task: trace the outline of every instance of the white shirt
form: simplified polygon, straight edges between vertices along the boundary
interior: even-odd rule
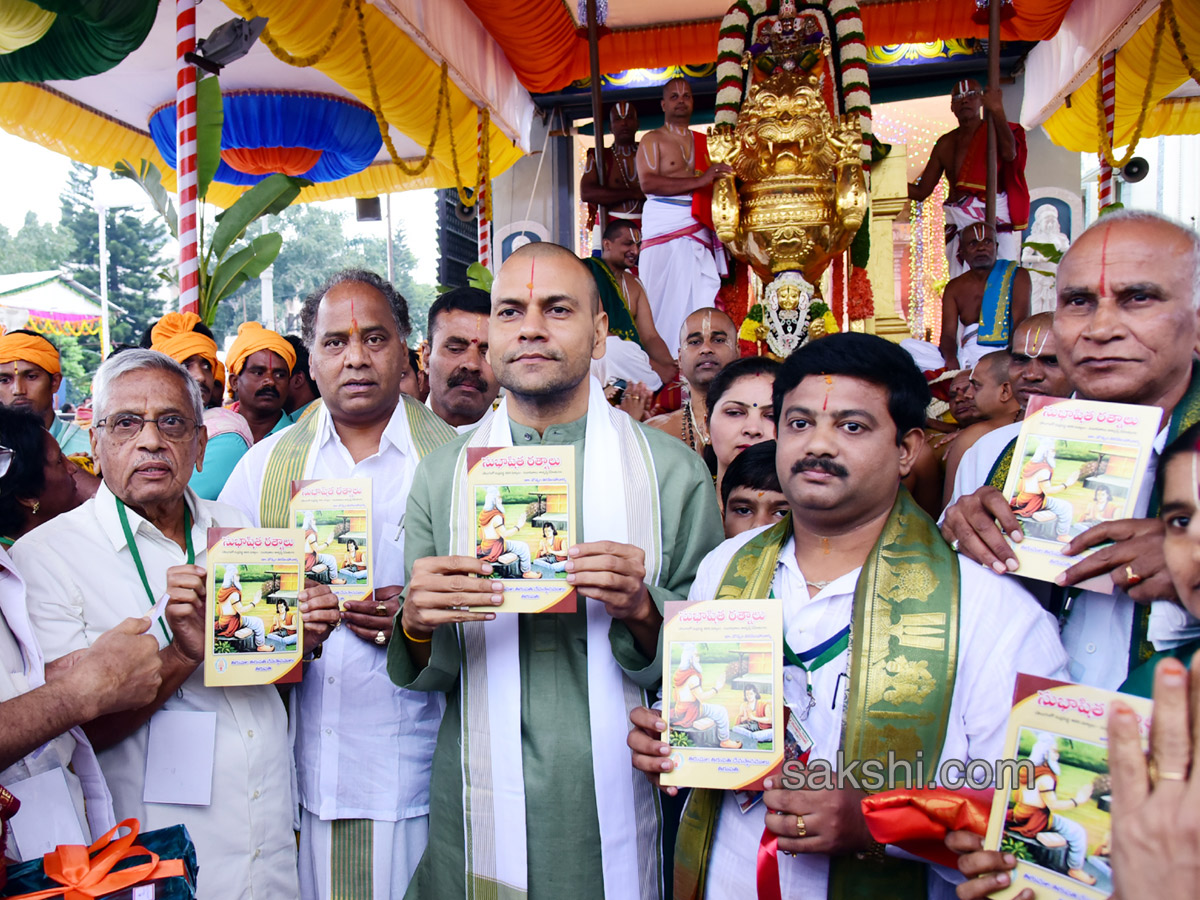
[[[961,569],[958,665],[941,760],[998,760],[1002,757],[1004,736],[1017,672],[1052,678],[1066,678],[1066,658],[1054,621],[1017,582],[998,576],[966,559],[960,559]],[[807,583],[796,562],[794,539],[781,549],[773,586],[774,595],[782,599],[786,640],[799,655],[840,633],[851,621],[853,595],[861,569],[846,573],[809,599]],[[705,896],[711,900],[745,900],[747,877],[752,879],[758,846],[764,828],[765,806],[760,802],[743,815],[731,792],[727,792],[721,809]],[[841,739],[843,710],[848,684],[849,650],[811,674],[814,705],[804,725],[814,742],[810,758],[835,761]],[[826,898],[829,857],[803,854],[794,858],[779,855],[782,896],[790,898]],[[713,599],[732,554],[761,528],[725,541],[701,562],[688,601]],[[802,709],[805,701],[805,672],[797,666],[785,665],[783,693],[789,708]],[[930,879],[931,890],[940,880]]]
[[[345,627],[338,627],[324,643],[321,658],[309,664],[304,680],[293,692],[292,717],[300,801],[305,808],[325,820],[360,818],[393,821],[427,815],[433,752],[445,702],[440,694],[409,691],[394,686],[386,672],[386,648],[364,640]],[[310,452],[304,478],[368,478],[372,480],[372,577],[375,588],[404,584],[403,518],[418,458],[412,443],[405,408],[400,402],[385,429],[377,453],[356,464],[336,433],[327,408],[320,408],[314,447]],[[283,432],[257,443],[237,465],[221,495],[258,525],[262,483],[269,455]]]
[[[475,429],[478,425],[478,421],[462,425],[452,426],[458,434],[464,434]],[[424,405],[432,412],[431,394],[426,399]],[[494,408],[495,403],[489,409]],[[485,409],[484,416],[488,410]]]
[[[110,796],[91,747],[80,729],[75,728],[56,737],[0,773],[0,784],[10,788],[22,781],[56,768],[62,770],[74,808],[36,810],[39,817],[53,824],[74,814],[83,833],[95,840],[115,824]],[[0,703],[6,702],[44,685],[44,659],[33,633],[27,612],[25,585],[5,550],[0,547]],[[26,858],[10,840],[6,853],[17,862]],[[22,817],[36,811],[22,808]],[[67,842],[69,833],[63,833],[63,842]]]
[[[1074,600],[1062,634],[1063,643],[1069,653],[1071,680],[1109,690],[1116,690],[1127,676],[1129,653],[1136,603],[1127,593],[1117,588],[1112,594],[1084,590]],[[1004,426],[984,436],[963,455],[955,480],[952,503],[986,485],[993,466],[1007,447],[1018,435],[1022,422]],[[1149,635],[1156,650],[1169,649],[1200,636],[1200,623],[1173,600],[1152,603]],[[1165,446],[1168,430],[1165,426],[1156,437],[1138,501],[1131,518],[1144,518],[1147,514],[1159,456]],[[1025,579],[1028,587],[1040,596],[1048,597],[1050,585]]]
[[[97,756],[112,793],[117,818],[137,817],[145,831],[184,823],[195,843],[200,867],[197,895],[203,900],[240,898],[292,900],[298,895],[295,840],[291,825],[294,810],[285,708],[274,686],[211,688],[204,685],[201,666],[163,706],[165,710],[210,711],[216,714],[215,766],[209,807],[143,803],[149,724]],[[150,605],[118,519],[115,497],[103,482],[94,498],[30,532],[13,546],[13,558],[26,576],[30,619],[48,658],[89,646],[102,634],[125,619],[145,615]],[[130,508],[126,515],[155,598],[165,590],[167,568],[186,563],[185,551]],[[185,496],[193,521],[191,534],[197,565],[205,566],[208,528],[246,526],[245,517],[229,506],[201,500],[189,489]],[[157,620],[150,631],[164,647],[167,642]]]

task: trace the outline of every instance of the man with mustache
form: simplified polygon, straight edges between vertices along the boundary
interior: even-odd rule
[[[286,757],[290,747],[285,707],[275,686],[207,687],[203,681],[206,558],[209,527],[247,527],[247,517],[228,506],[199,499],[187,482],[204,452],[206,439],[200,390],[188,372],[164,354],[139,347],[109,357],[94,379],[95,421],[90,440],[104,479],[95,497],[28,533],[13,546],[12,557],[26,579],[30,620],[47,658],[54,659],[102,643],[104,631],[146,614],[166,596],[165,611],[155,618],[148,633],[157,640],[161,681],[151,701],[129,710],[102,715],[84,725],[112,794],[116,819],[137,818],[145,831],[183,823],[194,840],[202,872],[197,886],[200,900],[243,898],[293,900],[297,894],[296,846],[291,824],[295,809]],[[299,592],[306,654],[311,654],[339,621],[336,599],[324,586]],[[181,764],[189,767],[184,779],[173,774]],[[190,750],[186,764],[177,757],[181,747]]]
[[[73,424],[58,420],[54,410],[54,398],[61,383],[61,369],[59,351],[48,339],[34,332],[20,329],[0,335],[0,405],[29,409],[41,418],[65,455],[86,455],[89,451],[87,432]]]
[[[1182,611],[1163,558],[1163,526],[1150,495],[1159,453],[1173,438],[1200,419],[1200,380],[1195,371],[1194,353],[1200,334],[1199,294],[1200,239],[1194,230],[1151,211],[1124,210],[1104,215],[1077,239],[1061,260],[1057,281],[1058,303],[1052,322],[1058,363],[1078,398],[1155,406],[1164,410],[1163,427],[1153,446],[1145,484],[1131,517],[1099,524],[1078,535],[1063,550],[1070,556],[1101,547],[1061,574],[1056,587],[1065,589],[1107,573],[1117,587],[1113,593],[1054,590],[1050,599],[1063,616],[1062,639],[1070,655],[1072,680],[1115,691],[1131,669],[1157,650],[1170,649],[1200,634],[1200,624]],[[995,457],[984,486],[960,497],[943,515],[942,534],[966,555],[998,572],[1021,574],[1008,540],[1021,540],[1021,526],[1001,492],[1016,439]]]
[[[599,382],[589,376],[591,360],[603,353],[608,329],[593,279],[581,261],[565,248],[543,242],[524,245],[504,262],[493,282],[488,354],[507,397],[474,431],[429,454],[419,466],[407,509],[409,586],[387,661],[395,683],[445,696],[446,707],[433,764],[429,846],[406,896],[413,898],[456,897],[503,882],[513,896],[643,899],[660,897],[659,823],[647,783],[631,778],[625,741],[628,702],[639,704],[661,675],[660,631],[662,602],[684,597],[697,561],[720,540],[721,527],[710,478],[700,461],[677,441],[645,428],[606,402]],[[498,616],[492,611],[498,582],[475,577],[492,569],[475,555],[477,512],[459,476],[470,448],[508,445],[552,452],[558,444],[574,446],[582,534],[570,535],[565,576],[580,592],[577,612]]]
[[[643,383],[653,391],[674,380],[677,371],[675,361],[656,328],[644,286],[634,273],[639,261],[640,228],[627,221],[614,218],[604,231],[601,257],[586,257],[583,262],[592,270],[609,323],[609,334],[603,366],[602,384],[613,378]]]
[[[490,313],[490,299],[486,291],[464,286],[439,295],[428,313],[427,340],[422,350],[424,368],[428,376],[429,388],[426,406],[461,433],[471,430],[493,404],[499,389],[488,360],[488,317]]]
[[[779,598],[783,608],[783,696],[799,746],[811,745],[796,759],[810,767],[807,785],[794,772],[770,779],[759,802],[743,814],[736,793],[692,790],[683,814],[676,851],[675,897],[738,900],[746,896],[746,872],[758,870],[758,881],[777,880],[783,897],[926,897],[924,864],[886,858],[867,830],[860,807],[865,792],[830,775],[831,770],[850,774],[865,760],[922,762],[933,773],[941,760],[999,759],[1017,671],[1061,676],[1066,659],[1052,620],[1021,587],[969,562],[961,564],[901,484],[924,442],[923,424],[930,394],[924,378],[904,349],[881,338],[850,332],[811,342],[786,359],[773,387],[777,427],[776,468],[791,514],[775,525],[733,537],[704,558],[688,600]],[[628,741],[637,767],[654,780],[674,766],[658,710],[635,709]],[[763,850],[774,838],[778,853]]]
[[[997,458],[1018,435],[1030,398],[1037,396],[1068,397],[1072,389],[1058,361],[1052,313],[1039,313],[1023,321],[1014,331],[1008,371],[1008,377],[1020,411],[1017,421],[1002,426],[982,436],[963,454],[952,482],[948,505],[984,485]]]
[[[646,134],[637,151],[638,180],[647,197],[643,209],[640,272],[649,297],[652,315],[671,355],[679,354],[679,330],[687,314],[714,303],[724,269],[724,250],[712,229],[712,183],[733,170],[724,163],[709,164],[706,135],[689,129],[694,103],[691,88],[683,77],[672,79],[663,86],[661,105],[664,113],[665,125]]]
[[[237,395],[237,402],[230,408],[247,419],[255,445],[268,435],[283,430],[294,421],[285,410],[291,375],[296,362],[295,352],[286,338],[256,322],[246,322],[239,327],[238,334],[226,354],[228,374],[233,392]]]
[[[441,709],[438,697],[393,686],[385,671],[386,651],[404,582],[407,500],[420,457],[454,436],[454,430],[417,401],[401,393],[400,382],[409,365],[407,338],[411,330],[407,303],[392,285],[373,272],[345,269],[308,295],[301,310],[301,330],[321,397],[298,423],[252,447],[231,477],[221,499],[241,509],[256,526],[295,527],[286,510],[293,479],[370,479],[372,504],[371,533],[365,541],[374,590],[372,598],[346,602],[341,624],[294,693],[292,709],[300,808],[300,896],[310,900],[350,896],[382,899],[401,896],[425,847],[428,828],[429,771]]]
[[[680,410],[651,418],[646,424],[681,440],[702,457],[710,442],[706,424],[708,415],[707,391],[713,380],[726,365],[738,358],[737,329],[727,314],[713,307],[692,312],[684,321],[681,331],[680,370],[689,392]]]

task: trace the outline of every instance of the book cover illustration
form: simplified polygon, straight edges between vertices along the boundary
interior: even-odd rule
[[[1163,411],[1155,407],[1071,399],[1033,398],[1017,439],[1003,493],[1022,527],[1025,539],[1012,545],[1019,564],[1018,575],[1052,582],[1057,575],[1085,557],[1063,555],[1062,550],[1075,537],[1100,523],[1132,517],[1139,501]],[[1112,593],[1112,579],[1106,574],[1077,585],[1083,589]]]
[[[468,448],[467,490],[474,509],[472,541],[477,558],[492,564],[491,578],[504,582],[504,602],[493,611],[497,613],[574,612],[577,606],[577,591],[566,579],[567,549],[578,540],[574,446],[551,446],[538,448]]]
[[[371,482],[366,478],[298,480],[292,482],[291,521],[304,535],[304,578],[330,586],[343,610],[347,601],[370,600],[373,595],[371,531]]]
[[[997,772],[1000,781],[994,796],[984,848],[1013,854],[1018,859],[1009,888],[991,895],[1004,900],[1029,887],[1038,898],[1103,900],[1112,894],[1111,847],[1111,783],[1108,764],[1107,719],[1113,700],[1120,698],[1137,714],[1144,744],[1148,744],[1152,701],[1110,691],[1019,674],[1005,742],[1004,759],[1016,764],[1007,772]]]
[[[204,678],[206,686],[244,686],[299,681],[302,673],[303,626],[297,598],[303,574],[304,536],[294,529],[210,528],[208,532],[207,573],[207,603]]]
[[[663,615],[663,716],[676,767],[659,778],[666,785],[752,791],[761,789],[763,778],[781,769],[784,758],[782,672],[782,610],[778,599],[751,600],[668,601]]]

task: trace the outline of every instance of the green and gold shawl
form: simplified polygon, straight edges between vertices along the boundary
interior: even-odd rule
[[[862,569],[855,591],[850,647],[849,696],[841,744],[847,760],[892,759],[915,763],[919,751],[929,762],[939,759],[945,738],[956,672],[959,624],[959,568],[957,555],[946,545],[935,524],[902,486],[881,534]],[[677,840],[674,879],[676,900],[702,900],[722,796],[718,790],[693,790],[684,811]],[[925,898],[926,865],[889,858],[876,864],[851,855],[830,858],[829,897],[834,899],[878,897]],[[744,544],[730,560],[716,598],[734,600],[769,596],[780,552],[793,532],[791,515]]]
[[[589,257],[583,260],[591,270],[597,285],[604,310],[608,315],[610,335],[634,342],[644,349],[636,324],[620,285],[611,269],[603,259],[596,257]]]

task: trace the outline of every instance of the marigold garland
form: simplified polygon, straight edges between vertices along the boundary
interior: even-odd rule
[[[1112,138],[1108,133],[1103,96],[1103,56],[1098,63],[1098,74],[1096,86],[1096,109],[1100,152],[1110,167],[1115,170],[1121,169],[1133,159],[1137,145],[1141,138],[1150,106],[1156,71],[1161,52],[1169,8],[1169,0],[1160,8],[1155,30],[1154,41],[1146,79],[1146,85],[1140,109],[1133,130],[1126,154],[1119,160],[1115,159]]]
[[[343,0],[336,24],[327,39],[315,53],[302,57],[293,56],[283,49],[274,39],[270,32],[269,26],[264,27],[260,37],[262,41],[276,58],[288,65],[302,68],[314,66],[329,53],[341,32],[352,4],[352,0]],[[249,18],[259,15],[250,0],[244,0]]]
[[[1173,41],[1179,53],[1182,62],[1193,81],[1200,85],[1200,73],[1192,63],[1187,51],[1178,21],[1173,8],[1173,0],[1162,0],[1161,7],[1162,15],[1166,17],[1171,33]]]

